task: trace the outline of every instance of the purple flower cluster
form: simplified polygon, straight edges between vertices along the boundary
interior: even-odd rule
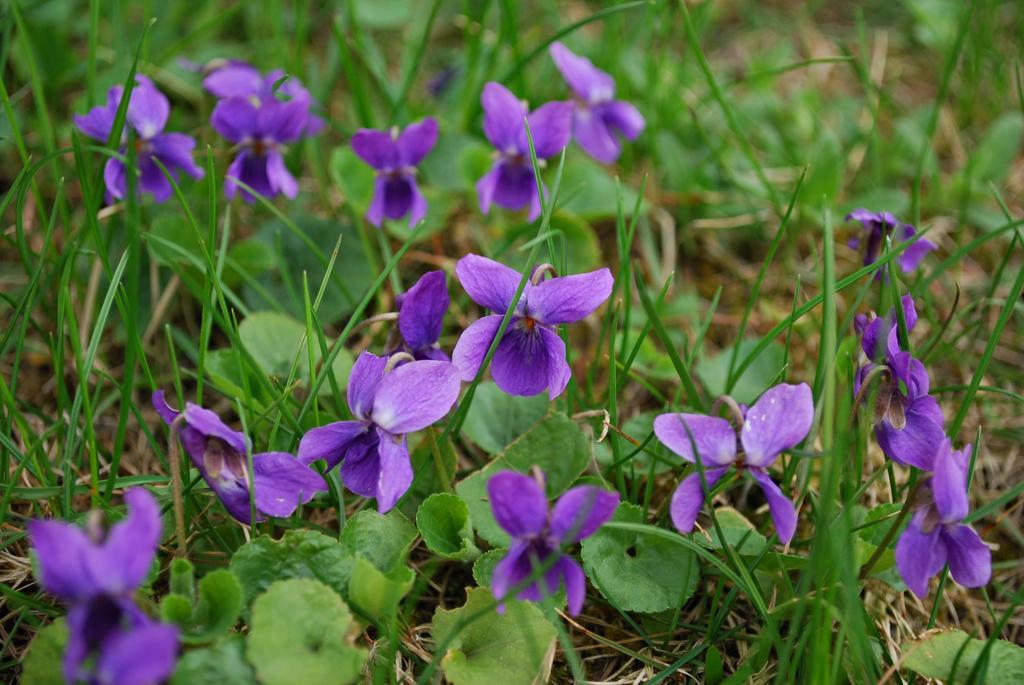
[[[874,212],[864,209],[856,209],[844,217],[848,221],[855,221],[861,224],[863,232],[867,234],[864,239],[858,236],[851,238],[847,245],[853,249],[858,249],[863,239],[865,242],[863,262],[865,266],[872,264],[878,259],[885,239],[892,236],[894,240],[894,245],[912,239],[916,234],[916,229],[912,225],[900,222],[895,216],[886,211]],[[916,269],[925,256],[938,247],[932,242],[923,238],[916,241],[895,258],[902,271],[908,273]],[[883,271],[879,271],[877,277],[881,278]]]
[[[707,492],[731,469],[748,472],[763,491],[780,541],[785,545],[791,541],[796,528],[797,516],[794,506],[766,471],[781,453],[794,447],[806,438],[813,420],[814,410],[811,389],[805,384],[793,385],[781,384],[768,389],[750,408],[741,408],[742,424],[735,428],[724,418],[695,414],[662,414],[655,419],[654,430],[659,440],[686,461],[699,465],[699,470],[684,478],[673,495],[670,512],[675,527],[685,533],[691,531]]]
[[[483,132],[497,152],[492,168],[475,184],[481,209],[487,215],[492,204],[514,210],[527,208],[530,222],[540,215],[541,199],[531,160],[527,123],[538,161],[557,155],[573,136],[590,156],[604,163],[614,162],[621,152],[621,138],[634,140],[644,128],[644,118],[632,104],[614,99],[615,85],[611,76],[557,42],[551,46],[551,57],[574,93],[574,101],[548,102],[532,112],[504,86],[491,81],[485,85],[480,99],[484,110]],[[245,202],[253,202],[256,194],[268,198],[281,194],[294,199],[299,184],[285,164],[286,145],[319,133],[326,123],[312,111],[313,99],[299,80],[278,69],[264,74],[250,64],[235,60],[219,60],[208,67],[202,86],[218,99],[209,124],[233,146],[234,157],[227,170],[224,189],[229,200],[240,192]],[[417,184],[416,168],[433,148],[439,135],[436,119],[428,117],[401,130],[397,126],[388,130],[359,129],[350,140],[354,152],[376,172],[373,197],[365,218],[379,228],[384,220],[407,219],[411,228],[425,217],[428,205]],[[168,99],[145,77],[139,75],[128,110],[128,122],[136,133],[135,144],[139,158],[140,191],[152,194],[159,203],[171,197],[171,186],[153,159],[159,160],[176,179],[179,170],[200,179],[204,172],[191,160],[196,141],[187,135],[163,132],[169,113]],[[79,129],[90,137],[107,142],[122,94],[120,86],[109,90],[107,104],[74,119]],[[127,186],[124,163],[118,158],[109,159],[104,176],[109,198],[123,199]]]
[[[161,203],[169,199],[172,193],[172,185],[157,163],[162,164],[176,181],[181,171],[196,179],[201,179],[205,172],[193,162],[192,154],[196,142],[191,136],[164,131],[169,117],[170,105],[166,96],[147,77],[139,75],[131,91],[126,113],[126,126],[122,133],[118,150],[122,157],[126,156],[128,142],[132,142],[138,166],[137,193],[148,193]],[[116,86],[108,90],[106,104],[92,109],[84,115],[76,115],[73,122],[83,134],[102,143],[108,142],[123,95],[124,87]],[[128,191],[127,167],[121,158],[111,157],[103,169],[108,202],[123,199]],[[129,139],[129,127],[133,135]]]
[[[319,492],[327,491],[327,485],[319,474],[293,455],[282,452],[270,452],[251,455],[252,472],[249,471],[250,442],[244,434],[230,428],[212,411],[188,402],[183,413],[174,410],[166,403],[163,391],[156,391],[152,399],[154,407],[166,423],[176,429],[181,441],[193,464],[233,517],[243,523],[250,524],[253,498],[258,522],[269,516],[281,518],[290,516],[300,505],[308,502]]]
[[[141,489],[131,489],[124,494],[128,509],[127,517],[105,532],[96,518],[90,519],[84,531],[71,524],[50,520],[33,520],[28,523],[27,530],[38,560],[38,579],[43,588],[68,604],[67,621],[69,637],[63,658],[62,670],[65,682],[111,685],[133,685],[162,682],[172,674],[178,649],[178,630],[174,626],[154,621],[134,602],[133,595],[148,576],[161,536],[160,510],[152,495]]]
[[[505,599],[513,589],[527,581],[535,572],[545,569],[541,576],[518,591],[516,599],[538,601],[557,592],[560,586],[565,587],[570,615],[580,614],[585,596],[585,579],[583,570],[575,560],[561,551],[563,546],[578,542],[596,532],[614,513],[619,501],[619,495],[593,486],[576,486],[566,491],[549,511],[542,476],[539,480],[511,471],[503,471],[492,476],[487,484],[488,497],[496,522],[513,538],[508,552],[494,568],[492,579],[492,592],[497,600]]]
[[[868,361],[859,368],[855,381],[854,392],[859,395],[863,383],[870,374],[879,373],[881,378],[875,409],[875,435],[884,453],[896,463],[931,470],[937,446],[945,439],[944,421],[941,409],[935,398],[929,395],[930,381],[925,365],[900,347],[896,312],[890,312],[884,317],[857,315],[854,325],[861,338],[861,347]],[[917,321],[917,313],[912,297],[908,295],[901,299],[907,331],[913,330]]]
[[[227,140],[236,146],[237,154],[226,172],[225,193],[230,200],[239,190],[246,203],[256,199],[241,183],[264,197],[273,197],[280,193],[292,199],[297,193],[299,185],[285,165],[283,147],[305,136],[314,135],[323,128],[323,121],[311,113],[312,97],[297,79],[285,76],[284,72],[276,70],[264,75],[250,65],[240,62],[231,62],[207,75],[202,84],[211,93],[220,99],[211,116],[211,126]]]
[[[855,379],[854,393],[859,397],[870,379],[879,378],[874,409],[875,435],[883,453],[894,462],[923,470],[925,479],[916,501],[907,503],[914,508],[914,516],[896,545],[897,568],[909,588],[920,597],[927,595],[928,581],[947,564],[954,579],[965,587],[979,587],[987,583],[991,574],[991,553],[972,528],[961,523],[968,513],[968,462],[969,446],[957,452],[945,432],[943,414],[937,400],[929,394],[930,382],[925,364],[901,348],[896,311],[883,317],[858,315],[854,325],[861,338],[861,346],[867,360],[859,369]],[[918,316],[912,296],[906,295],[900,301],[908,333],[916,326]]]

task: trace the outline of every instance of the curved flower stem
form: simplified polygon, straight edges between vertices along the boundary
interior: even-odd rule
[[[888,548],[903,522],[913,507],[921,481],[916,478],[916,470],[914,473],[914,479],[907,496],[906,500],[897,517],[872,555],[861,569],[860,574],[860,579],[865,579],[870,573],[881,557]]]
[[[187,557],[187,539],[184,515],[183,486],[181,475],[179,427],[185,423],[185,415],[183,413],[178,415],[170,425],[170,438],[168,446],[168,455],[171,474],[174,515],[177,543],[176,556],[182,558]]]
[[[353,326],[352,330],[349,333],[350,336],[363,329],[377,323],[387,321],[394,321],[398,319],[398,312],[385,312],[373,316],[363,320]]]

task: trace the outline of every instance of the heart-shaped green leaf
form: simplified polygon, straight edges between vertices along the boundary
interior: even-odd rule
[[[257,685],[255,674],[245,655],[245,640],[241,636],[234,635],[225,637],[206,647],[187,651],[179,660],[174,674],[171,680],[171,685]]]
[[[357,681],[367,656],[366,650],[354,646],[352,632],[355,627],[348,607],[339,595],[324,584],[312,579],[292,579],[275,583],[253,603],[252,616],[247,643],[247,655],[263,685],[290,685],[299,679],[305,685],[339,685]]]
[[[904,644],[902,665],[924,677],[939,680],[950,685],[968,682],[968,678],[986,649],[986,641],[972,638],[962,630],[940,630],[928,634],[918,640]],[[1024,648],[1006,641],[994,639],[987,653],[987,664],[979,665],[974,682],[1001,683],[1024,683]]]
[[[230,569],[240,581],[247,603],[264,591],[275,581],[296,578],[315,578],[344,596],[347,591],[353,558],[351,552],[335,539],[318,532],[306,529],[288,530],[280,540],[275,540],[269,536],[262,536],[240,547],[235,553],[230,564]]]
[[[467,591],[467,602],[463,607],[448,611],[438,609],[434,616],[432,625],[435,644],[444,648],[442,667],[448,680],[455,685],[518,685],[524,683],[546,682],[554,653],[556,632],[538,608],[529,603],[510,601],[506,603],[504,614],[500,614],[493,608],[466,625],[459,625],[462,621],[481,612],[494,601],[490,591],[484,588],[474,588]]]
[[[473,530],[470,523],[469,510],[464,501],[456,495],[448,493],[436,493],[423,502],[416,515],[416,524],[425,543],[431,551],[445,558],[463,561],[475,558],[480,553],[473,542]]]
[[[587,575],[598,589],[620,610],[654,613],[679,606],[694,593],[699,573],[699,566],[695,553],[660,538],[636,532],[603,528],[583,541],[581,554]],[[612,520],[640,524],[644,518],[640,508],[628,503],[621,503]]]

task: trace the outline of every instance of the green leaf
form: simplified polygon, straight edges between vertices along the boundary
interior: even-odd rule
[[[62,673],[62,659],[68,640],[68,630],[65,619],[61,618],[40,630],[33,639],[23,662],[21,682],[25,685],[66,685]]]
[[[480,554],[473,542],[473,531],[470,521],[469,510],[464,501],[454,494],[446,493],[436,493],[423,502],[416,515],[416,524],[422,538],[429,549],[436,554],[448,559],[464,561],[472,559]]]
[[[356,682],[368,653],[352,644],[355,626],[350,611],[341,597],[324,584],[310,579],[293,579],[275,583],[254,602],[247,644],[247,655],[263,685],[292,685],[298,676],[305,685],[332,685]]]
[[[510,444],[502,454],[503,461],[514,470],[527,474],[536,464],[547,476],[547,494],[553,498],[568,489],[584,470],[592,458],[592,443],[575,422],[563,414],[557,413],[547,417]]]
[[[187,625],[192,615],[193,609],[193,599],[177,594],[169,594],[160,601],[160,614],[163,621],[181,626]]]
[[[722,531],[722,535],[726,543],[741,555],[756,556],[766,547],[767,542],[765,537],[759,533],[751,522],[735,509],[728,507],[720,507],[715,510],[715,516]],[[697,532],[693,536],[694,541],[709,549],[718,550],[723,549],[722,540],[718,537],[718,532],[713,526],[709,526],[704,534]]]
[[[492,149],[480,141],[478,137],[455,131],[446,131],[445,135],[440,136],[434,148],[420,165],[421,171],[431,186],[448,191],[462,192],[484,175],[492,162],[491,154]]]
[[[417,534],[416,528],[398,510],[392,510],[383,515],[374,510],[366,509],[356,514],[347,521],[341,535],[341,543],[351,556],[362,556],[383,572],[390,572],[404,562]]]
[[[306,216],[292,216],[292,221],[306,239],[302,238],[280,220],[273,220],[263,225],[252,238],[268,247],[274,254],[277,267],[260,275],[256,281],[273,300],[270,304],[263,293],[248,285],[243,287],[243,295],[252,310],[263,309],[272,304],[299,321],[305,321],[305,311],[302,293],[302,275],[306,272],[311,292],[314,296],[319,289],[335,245],[340,237],[341,245],[332,275],[328,280],[323,299],[317,313],[319,322],[324,325],[336,322],[354,309],[377,275],[372,266],[356,228],[346,220],[335,217],[330,220]],[[310,242],[319,249],[320,255],[310,247]]]
[[[735,401],[750,404],[769,386],[775,381],[784,364],[785,350],[781,345],[773,343],[765,348],[744,371],[735,382],[731,394]],[[725,393],[733,347],[727,347],[715,356],[698,360],[695,370],[711,396],[718,396]],[[740,342],[737,363],[747,357],[754,349],[759,341],[749,339]]]
[[[175,558],[170,565],[170,579],[169,581],[170,593],[180,595],[187,598],[191,601],[194,596],[195,591],[194,582],[194,570],[191,562],[183,558]]]
[[[309,357],[305,335],[306,331],[305,325],[287,315],[271,311],[253,312],[240,323],[238,330],[240,339],[260,367],[266,374],[282,383],[286,381],[293,364],[297,361],[297,373],[299,378],[309,383]],[[353,361],[350,354],[344,349],[335,358],[332,368],[340,388],[345,388]],[[321,357],[318,341],[313,341],[315,364]],[[323,384],[321,392],[330,392],[330,384]]]
[[[243,382],[244,372],[240,369],[235,352],[230,349],[224,348],[209,351],[206,357],[204,368],[205,376],[224,394],[228,396],[244,396]]]
[[[589,223],[576,214],[560,209],[553,214],[549,224],[555,257],[553,264],[561,275],[574,274],[593,270],[602,265],[600,246],[596,233]],[[511,240],[531,241],[536,235],[536,227],[530,223],[524,223],[503,231],[495,236],[499,240],[493,245],[495,249],[507,244]],[[502,257],[505,263],[518,270],[524,268],[528,254],[527,250],[520,249],[508,252]],[[542,261],[550,260],[549,251],[544,249]],[[565,258],[565,269],[562,263],[563,254]]]
[[[474,579],[479,586],[490,587],[494,569],[499,562],[504,558],[508,551],[505,547],[492,549],[482,554],[474,563],[472,572]]]
[[[374,192],[375,176],[374,170],[358,157],[349,146],[340,146],[331,153],[329,168],[331,178],[358,215],[362,216],[367,212]]]
[[[970,171],[972,179],[984,183],[989,181],[998,183],[1007,177],[1020,150],[1022,138],[1024,134],[1024,115],[1018,112],[1008,112],[1000,116],[993,122],[985,136],[979,143],[971,157],[971,166]]]
[[[967,682],[967,678],[986,646],[986,641],[972,638],[962,630],[938,630],[930,633],[918,640],[904,643],[902,665],[924,677],[940,680],[950,685]],[[980,667],[977,682],[1000,683],[1024,683],[1024,648],[1003,640],[994,640],[988,653],[988,664]]]
[[[219,640],[208,647],[189,650],[180,658],[171,681],[171,685],[257,685],[255,674],[245,657],[245,640],[241,636],[233,635]]]
[[[456,493],[466,505],[470,514],[471,525],[478,535],[492,545],[504,547],[508,546],[510,538],[497,523],[493,516],[489,502],[486,484],[495,473],[510,468],[499,458],[484,468],[466,477],[455,486]]]
[[[546,394],[524,397],[510,395],[502,391],[492,382],[485,382],[478,386],[461,431],[484,451],[493,454],[499,453],[518,437],[528,430],[543,418],[547,411],[549,404]]]
[[[615,180],[604,166],[584,155],[578,155],[567,160],[563,172],[560,201],[565,198],[561,208],[589,220],[616,217],[618,210],[620,192]],[[636,191],[623,185],[621,192],[623,208],[628,214],[636,204]]]
[[[262,242],[250,239],[246,239],[233,244],[229,249],[222,279],[223,283],[229,287],[234,287],[246,280],[260,276],[277,265],[275,255],[269,246]]]
[[[501,616],[493,609],[468,625],[460,626],[460,621],[480,612],[493,602],[490,591],[483,588],[474,588],[467,591],[467,602],[463,607],[448,611],[437,609],[432,622],[435,643],[439,645],[449,640],[441,664],[447,679],[455,685],[518,685],[522,683],[546,682],[554,654],[556,631],[537,607],[527,603],[515,601],[506,602],[505,613]]]
[[[275,540],[269,536],[261,536],[239,548],[231,559],[230,569],[237,577],[243,589],[247,604],[276,581],[297,578],[311,578],[319,580],[343,596],[347,593],[353,558],[352,553],[343,545],[333,538],[309,529],[294,529],[286,532],[280,540]]]
[[[411,589],[415,580],[415,574],[408,566],[400,565],[385,573],[377,568],[373,563],[362,556],[355,558],[349,586],[349,599],[354,607],[380,625],[388,625],[395,615],[402,599]]]
[[[244,604],[243,590],[238,580],[229,569],[217,569],[209,573],[200,580],[198,587],[198,600],[187,624],[182,625],[183,631],[181,637],[185,643],[198,643],[207,642],[230,630],[236,622]]]
[[[587,574],[602,594],[621,610],[653,613],[680,606],[695,590],[699,574],[699,565],[695,554],[691,551],[658,537],[637,532],[604,528],[583,541],[581,554]],[[624,502],[619,505],[612,521],[643,523],[643,515],[640,507]]]

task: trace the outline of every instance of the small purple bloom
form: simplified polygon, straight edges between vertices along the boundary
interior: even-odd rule
[[[565,587],[570,615],[577,615],[582,608],[585,596],[585,579],[583,570],[575,560],[561,551],[562,546],[578,542],[596,532],[614,513],[619,501],[619,495],[593,486],[577,486],[566,491],[549,511],[548,502],[541,483],[525,475],[511,471],[502,471],[491,477],[487,484],[488,496],[496,522],[512,537],[508,553],[495,567],[492,576],[492,591],[496,600],[504,600],[511,590],[531,576],[536,568],[552,564],[543,575],[543,583],[535,581],[519,592],[516,599],[538,601],[557,592],[561,584]]]
[[[307,117],[301,135],[311,136],[318,134],[325,126],[324,121],[310,111],[313,101],[309,92],[298,79],[290,76],[285,79],[286,73],[279,69],[273,70],[264,75],[250,64],[236,60],[229,60],[208,72],[203,82],[204,88],[218,98],[242,97],[258,103],[274,100],[299,101],[306,104]],[[274,85],[284,79],[276,91]]]
[[[869,362],[861,366],[855,378],[854,391],[858,395],[864,381],[879,365],[869,361],[880,357],[886,370],[880,377],[875,406],[875,435],[885,455],[900,464],[931,470],[937,448],[945,438],[943,414],[937,400],[928,394],[930,383],[927,371],[923,363],[900,349],[895,313],[890,312],[885,318],[857,316],[854,326],[861,335],[862,348]],[[908,295],[901,298],[908,330],[913,328],[918,318],[912,298]]]
[[[128,516],[105,533],[94,518],[84,530],[70,524],[51,520],[32,520],[26,526],[39,562],[39,581],[43,588],[69,604],[67,619],[69,638],[63,660],[63,676],[68,683],[84,682],[114,685],[138,685],[161,682],[173,672],[178,648],[177,627],[153,621],[135,605],[131,595],[147,577],[160,540],[161,528],[159,508],[152,495],[139,487],[125,492]]]
[[[450,361],[448,355],[441,350],[438,342],[443,326],[443,319],[448,309],[450,300],[443,271],[437,270],[425,273],[410,289],[396,298],[398,310],[398,328],[404,344],[400,347],[418,360]]]
[[[896,565],[907,586],[921,599],[927,595],[929,580],[947,564],[955,581],[969,589],[987,585],[991,575],[991,552],[973,529],[962,522],[968,512],[967,479],[970,445],[958,451],[953,450],[949,440],[944,439],[934,460],[934,470],[922,488],[922,501],[918,506],[912,519],[902,534],[895,548]]]
[[[550,54],[556,66],[576,95],[573,123],[573,135],[582,148],[593,158],[604,163],[611,163],[617,160],[621,152],[621,142],[618,135],[633,141],[645,127],[645,119],[631,103],[615,99],[615,83],[610,75],[594,66],[590,60],[575,54],[558,41],[549,47]]]
[[[579,321],[595,311],[612,293],[613,277],[607,268],[587,273],[539,280],[548,269],[538,267],[522,293],[508,327],[497,348],[490,369],[497,387],[512,395],[535,395],[547,389],[552,401],[564,391],[571,376],[564,343],[556,329],[557,325]],[[456,275],[473,302],[496,313],[477,320],[463,332],[453,351],[453,361],[459,368],[465,381],[475,378],[505,314],[511,304],[520,280],[518,272],[496,261],[470,253],[456,263]]]
[[[487,214],[492,203],[511,210],[517,210],[529,206],[528,220],[533,221],[541,214],[541,203],[531,159],[525,121],[529,126],[537,159],[542,160],[559,153],[570,140],[572,121],[572,102],[553,102],[545,104],[532,112],[505,87],[495,82],[489,82],[484,87],[481,99],[484,112],[484,133],[499,155],[488,173],[477,182],[476,187],[482,213]]]
[[[795,531],[797,516],[794,506],[768,474],[767,469],[782,452],[792,448],[806,437],[813,421],[814,411],[811,389],[805,384],[781,384],[768,389],[744,414],[744,420],[738,436],[743,452],[737,453],[737,432],[726,419],[708,415],[667,413],[659,416],[654,420],[654,431],[660,441],[689,463],[696,463],[700,458],[708,490],[731,468],[748,471],[764,492],[779,539],[784,545],[789,543]],[[692,530],[706,493],[702,489],[700,472],[695,472],[684,478],[674,493],[671,504],[671,517],[676,528],[685,534]]]
[[[878,259],[885,237],[891,235],[895,230],[894,245],[912,239],[917,233],[912,225],[900,222],[895,216],[888,212],[871,212],[865,209],[857,209],[845,216],[846,221],[858,221],[867,235],[863,264],[867,267]],[[896,259],[903,273],[913,272],[928,253],[936,249],[937,245],[926,239],[920,239],[901,253]],[[855,236],[848,243],[851,248],[856,249],[860,246],[861,238]],[[879,278],[882,272],[878,271]]]
[[[238,152],[228,169],[225,180],[225,194],[231,200],[239,189],[237,181],[242,182],[264,197],[272,197],[282,192],[287,198],[294,198],[298,191],[297,181],[286,167],[282,148],[286,144],[298,140],[304,133],[307,123],[309,103],[301,100],[280,101],[275,99],[264,100],[234,96],[219,101],[211,116],[211,124],[222,136],[237,146]],[[245,202],[251,202],[255,199],[247,190],[241,189]]]
[[[397,220],[407,216],[410,229],[423,219],[427,211],[427,202],[420,192],[416,180],[416,167],[435,145],[438,134],[437,121],[430,116],[421,121],[413,124],[400,132],[397,127],[387,131],[361,129],[354,134],[351,140],[352,148],[360,158],[377,171],[374,194],[365,218],[378,228],[385,217],[391,220]]]
[[[380,357],[364,351],[357,359],[350,373],[347,391],[348,405],[356,420],[336,422],[310,430],[301,439],[298,451],[299,460],[307,464],[323,458],[329,470],[341,462],[341,475],[345,486],[358,495],[377,498],[378,510],[383,513],[393,508],[412,483],[413,473],[407,443],[407,435],[428,427],[445,416],[458,398],[460,387],[458,370],[450,362],[429,360],[413,361],[396,366],[397,358]]]
[[[251,516],[250,495],[250,482],[247,459],[251,447],[245,435],[228,427],[214,412],[189,402],[184,411],[184,422],[179,429],[180,438],[193,463],[233,517],[243,523],[250,523]],[[290,454],[281,452],[270,452],[252,455],[252,481],[255,488],[255,503],[258,522],[265,516],[284,518],[292,515],[299,505],[307,503],[319,492],[326,492],[327,486],[320,474]],[[163,391],[153,393],[153,405],[167,424],[171,425],[180,414],[166,403]]]
[[[139,75],[132,90],[127,110],[126,124],[135,132],[134,144],[139,175],[136,192],[151,194],[157,202],[165,202],[173,192],[171,184],[153,160],[159,160],[176,181],[181,170],[196,180],[202,178],[205,172],[191,158],[196,141],[190,136],[179,133],[164,133],[170,109],[169,100],[147,77]],[[106,143],[111,133],[123,93],[121,85],[108,89],[107,104],[94,108],[84,115],[74,115],[74,124],[87,137]],[[109,201],[124,198],[127,192],[126,168],[122,160],[112,157],[105,163],[104,180]],[[119,151],[124,155],[127,135],[123,133]]]

